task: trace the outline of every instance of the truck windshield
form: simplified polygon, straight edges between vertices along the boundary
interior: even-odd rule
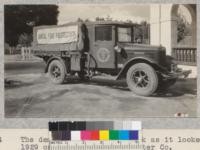
[[[117,28],[118,36],[118,41],[121,42],[131,42],[131,28],[129,27],[119,27]]]

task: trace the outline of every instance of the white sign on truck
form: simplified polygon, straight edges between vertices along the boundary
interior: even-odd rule
[[[78,40],[78,25],[73,25],[69,26],[56,27],[50,28],[42,28],[37,30],[37,40],[38,44],[55,44],[66,43],[77,42]]]

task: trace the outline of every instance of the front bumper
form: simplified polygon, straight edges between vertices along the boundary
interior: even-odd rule
[[[186,70],[178,69],[180,70],[170,72],[167,74],[163,74],[163,77],[166,79],[170,79],[183,78],[187,78],[188,77],[191,72],[192,74],[192,71],[190,70]]]

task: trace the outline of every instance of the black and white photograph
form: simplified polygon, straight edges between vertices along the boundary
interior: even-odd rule
[[[128,118],[139,117],[197,117],[197,17],[196,4],[172,4],[168,3],[164,4],[159,3],[157,4],[83,4],[15,5],[4,5],[4,82],[5,118],[75,118],[113,118],[124,117]]]

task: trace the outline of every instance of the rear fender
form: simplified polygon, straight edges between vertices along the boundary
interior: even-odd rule
[[[159,65],[154,61],[148,58],[142,57],[138,57],[136,58],[130,59],[124,66],[118,74],[116,80],[117,80],[121,79],[126,78],[126,74],[129,68],[133,65],[137,63],[145,63],[150,65],[157,71],[166,72],[167,70],[163,67]]]

